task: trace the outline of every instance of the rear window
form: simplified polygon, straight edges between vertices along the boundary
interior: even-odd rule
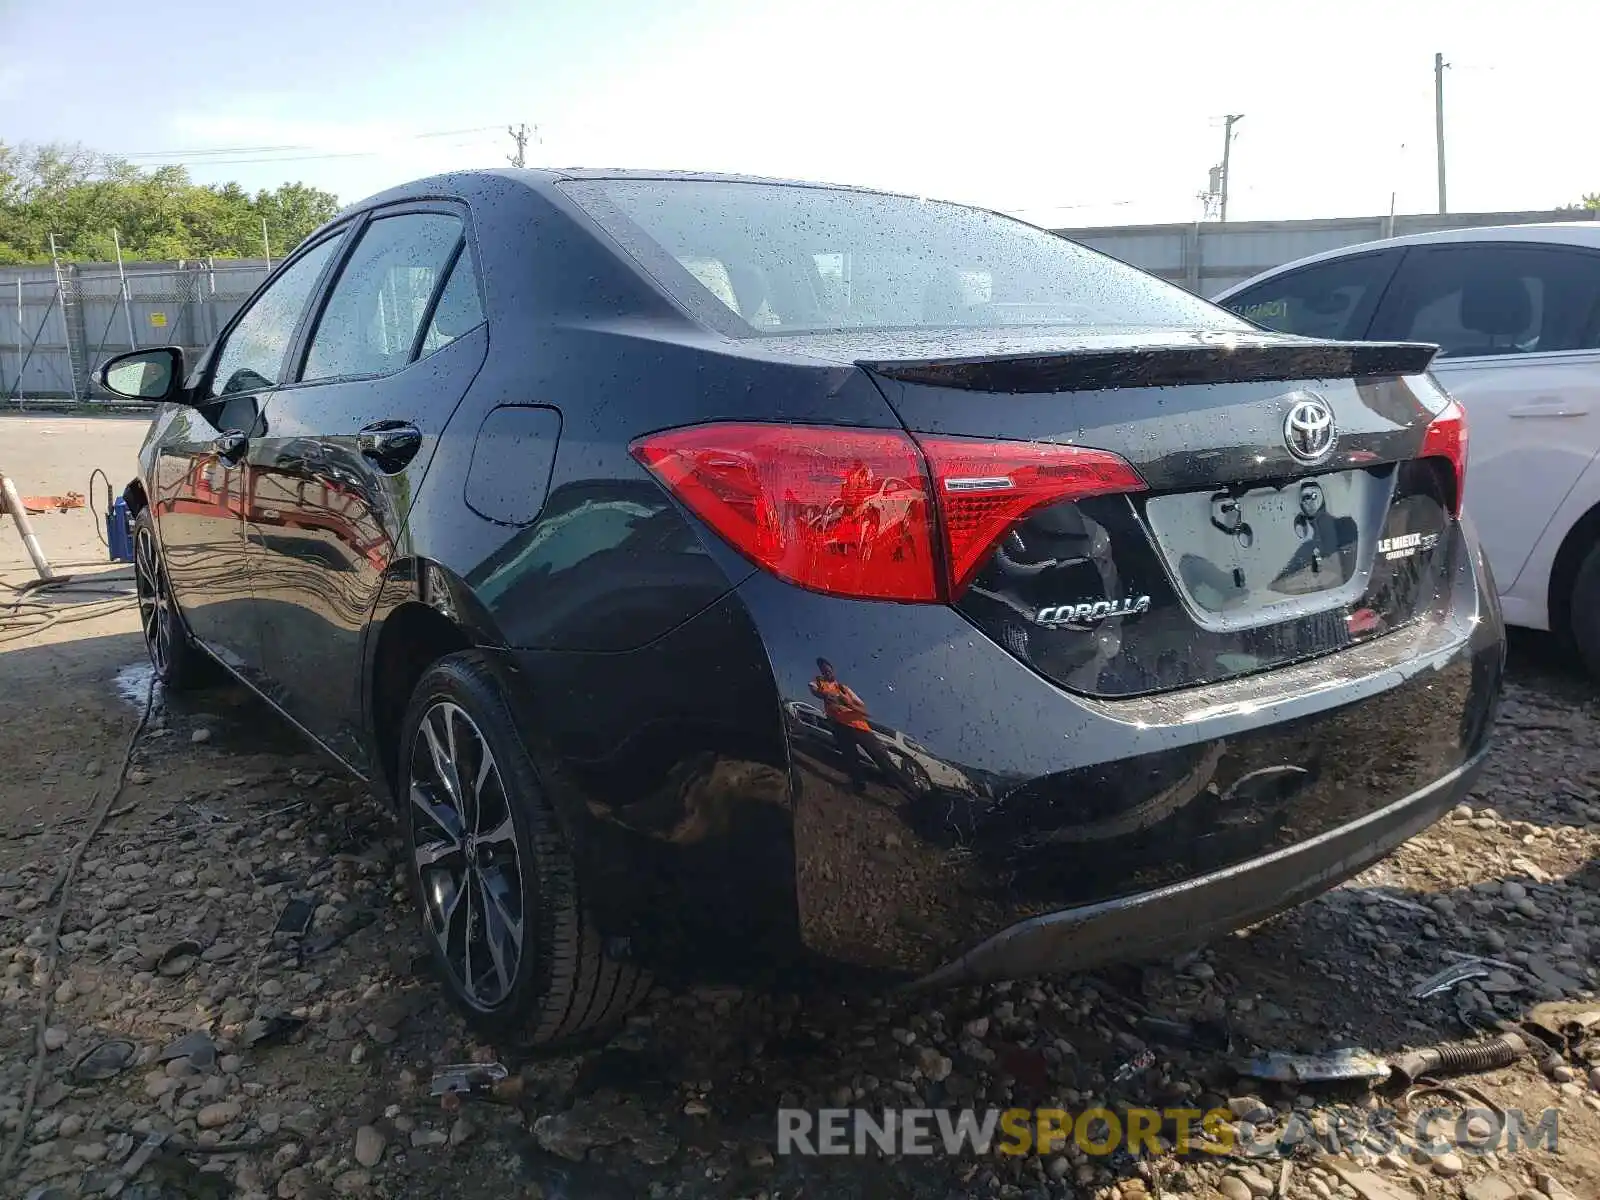
[[[787,185],[681,180],[569,181],[566,189],[665,289],[695,314],[738,334],[822,332],[835,330],[964,327],[1073,326],[1101,329],[1165,327],[1227,331],[1252,328],[1216,306],[1138,270],[1025,223],[963,206],[865,192]]]

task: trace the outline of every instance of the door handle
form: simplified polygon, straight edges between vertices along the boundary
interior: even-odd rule
[[[237,464],[248,452],[249,440],[245,434],[235,429],[223,433],[213,440],[210,447],[219,457],[231,465]]]
[[[404,468],[421,448],[422,434],[413,423],[386,419],[369,425],[359,431],[357,442],[359,452],[387,473],[394,473]]]

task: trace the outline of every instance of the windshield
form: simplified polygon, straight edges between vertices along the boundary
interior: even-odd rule
[[[1068,326],[1103,329],[1164,327],[1232,331],[1252,329],[1236,317],[1172,285],[1031,225],[985,211],[949,204],[866,192],[778,184],[649,179],[569,182],[566,189],[689,311],[726,327],[729,313],[739,334],[965,327]]]

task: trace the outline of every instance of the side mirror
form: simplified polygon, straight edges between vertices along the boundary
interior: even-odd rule
[[[120,398],[153,403],[177,400],[182,393],[185,374],[184,354],[180,348],[171,346],[145,350],[138,350],[114,356],[102,365],[96,375],[96,381],[103,389]]]

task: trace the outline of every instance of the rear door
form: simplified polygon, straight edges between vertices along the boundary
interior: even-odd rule
[[[445,424],[482,363],[488,342],[464,209],[435,202],[380,210],[358,231],[296,353],[299,370],[272,398],[267,415],[269,436],[252,441],[249,458],[261,484],[254,590],[262,615],[263,642],[272,697],[293,717],[353,766],[369,768],[361,726],[359,672],[362,636],[381,581],[398,554],[406,517]]]
[[[311,246],[287,263],[241,310],[202,365],[198,387],[205,401],[175,413],[159,444],[155,470],[155,513],[171,584],[192,633],[231,667],[254,678],[260,667],[260,643],[249,591],[249,548],[244,534],[255,490],[247,459],[251,439],[261,435],[264,406],[283,375],[293,338],[317,284],[332,259],[343,235],[340,231]]]
[[[1372,336],[1438,344],[1435,377],[1467,409],[1473,432],[1467,501],[1501,591],[1511,591],[1538,538],[1600,446],[1600,251],[1517,242],[1448,244],[1411,247],[1375,318]]]

